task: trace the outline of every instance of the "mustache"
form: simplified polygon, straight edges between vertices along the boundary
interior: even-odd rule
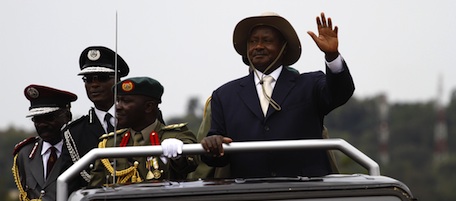
[[[267,53],[267,51],[263,50],[259,50],[261,51],[256,51],[252,52],[252,56],[262,55],[266,55]]]

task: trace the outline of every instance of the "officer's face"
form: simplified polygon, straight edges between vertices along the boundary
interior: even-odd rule
[[[33,117],[32,120],[34,123],[34,125],[38,134],[43,140],[52,144],[56,144],[58,142],[62,139],[61,130],[62,126],[69,121],[69,118],[64,110],[59,110],[54,112],[42,115],[38,115]]]
[[[253,65],[259,70],[263,72],[279,55],[279,53],[283,45],[283,38],[281,34],[275,29],[271,27],[267,26],[258,26],[253,29],[249,38],[247,47],[248,49],[248,55],[251,60]],[[276,66],[282,64],[279,59]]]
[[[140,131],[153,122],[157,117],[158,103],[150,98],[140,95],[118,95],[117,99],[116,107],[117,125],[120,128],[131,128],[136,131]]]
[[[106,73],[100,74],[89,74],[84,76],[83,78],[85,85],[86,92],[89,99],[94,103],[95,107],[101,110],[106,111],[110,109],[114,103],[114,95],[112,90],[112,86],[116,83],[115,82],[114,76]]]

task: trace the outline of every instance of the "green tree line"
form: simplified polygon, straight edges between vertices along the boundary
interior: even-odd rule
[[[359,149],[371,158],[379,163],[381,174],[397,179],[407,185],[418,200],[426,200],[443,201],[456,199],[456,173],[455,141],[456,133],[456,93],[453,93],[449,102],[444,108],[448,134],[447,138],[448,156],[443,160],[435,160],[434,128],[437,121],[437,114],[434,101],[409,103],[389,103],[387,116],[383,120],[380,115],[379,104],[382,96],[360,99],[353,97],[343,106],[330,113],[325,120],[325,125],[328,129],[331,138],[342,138]],[[12,153],[15,144],[28,137],[35,136],[35,132],[28,132],[19,128],[9,128],[0,132],[0,160],[3,164],[0,168],[0,174],[4,175],[0,181],[0,200],[18,200],[13,193],[16,188],[11,171],[13,157]],[[181,117],[171,117],[167,123],[180,122],[189,122],[189,128],[196,133],[199,126],[202,112],[194,112],[197,110],[201,110],[202,106],[197,106],[195,99],[190,99],[187,114]],[[335,152],[341,173],[361,173],[368,174],[366,170],[341,153]],[[380,126],[383,122],[388,125],[389,137],[387,141],[387,146],[382,146],[389,159],[386,163],[381,159]]]

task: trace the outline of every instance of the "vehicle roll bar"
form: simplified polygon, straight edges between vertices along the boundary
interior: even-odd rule
[[[225,153],[229,153],[255,151],[287,150],[308,149],[316,149],[339,150],[368,170],[370,176],[380,176],[380,170],[378,164],[362,152],[344,140],[336,138],[330,139],[320,139],[298,140],[263,141],[235,142],[223,145]],[[57,182],[57,201],[65,201],[68,197],[68,182],[77,175],[96,159],[105,158],[116,158],[161,155],[163,149],[159,146],[141,146],[119,147],[95,148],[90,151],[58,177]],[[184,144],[182,152],[183,155],[193,155],[206,153],[200,144]]]

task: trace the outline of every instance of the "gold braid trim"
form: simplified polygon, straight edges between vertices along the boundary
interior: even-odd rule
[[[13,176],[17,187],[20,193],[19,196],[19,200],[22,201],[41,201],[41,195],[39,199],[29,199],[27,196],[27,194],[23,188],[20,180],[18,167],[16,162],[17,160],[18,155],[17,153],[14,157],[13,165],[12,170]]]
[[[131,183],[141,182],[143,181],[140,176],[138,170],[137,172],[137,168],[139,164],[138,162],[135,162],[133,166],[126,169],[117,171],[115,172],[115,176],[118,177],[117,182],[121,184],[126,183],[127,183],[130,179]],[[112,175],[114,175],[114,169],[111,164],[109,160],[110,159],[103,158],[105,159],[101,159],[101,161],[105,167],[111,174]],[[104,138],[99,144],[99,148],[105,148],[106,146],[107,138]]]
[[[205,104],[203,113],[203,117],[206,117],[207,110],[211,102],[212,96],[211,96],[209,97],[208,97]]]

